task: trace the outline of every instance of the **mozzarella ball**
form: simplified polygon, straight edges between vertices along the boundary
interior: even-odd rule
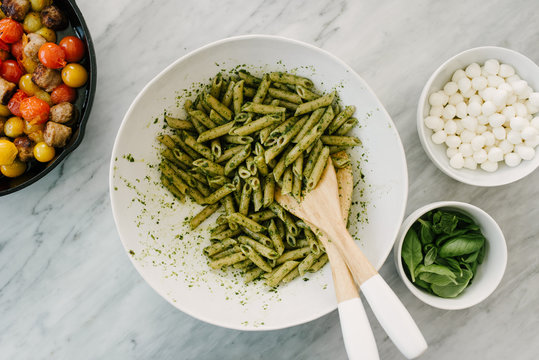
[[[513,152],[509,153],[504,156],[505,164],[510,167],[514,167],[519,165],[521,161],[521,157],[516,153]]]
[[[512,130],[519,131],[523,130],[529,123],[527,120],[522,117],[518,116],[515,117],[511,119],[510,120],[510,126]]]
[[[530,122],[530,125],[537,129],[538,131],[539,129],[539,116],[534,117]]]
[[[454,94],[458,91],[458,87],[457,83],[453,82],[449,82],[447,83],[446,83],[443,89],[444,93],[449,96],[450,96]]]
[[[517,94],[519,101],[523,102],[523,101],[527,100],[532,93],[533,93],[533,89],[529,86],[526,86],[526,87],[521,93]]]
[[[510,95],[509,95],[506,101],[507,106],[508,105],[512,105],[516,103],[518,99],[516,95],[512,94]]]
[[[455,124],[456,124],[457,128],[455,133],[459,135],[461,134],[464,129],[463,125],[462,124],[461,120],[454,120]]]
[[[487,160],[480,165],[481,169],[482,169],[488,172],[495,172],[498,168],[498,163]]]
[[[449,162],[450,166],[456,169],[461,169],[464,165],[464,159],[462,155],[463,154],[457,153],[451,157]]]
[[[478,91],[484,90],[488,85],[488,79],[482,76],[477,76],[479,77],[474,77],[471,81],[472,88]]]
[[[505,64],[501,64],[499,70],[498,75],[504,78],[506,78],[514,75],[515,73],[515,72],[514,68],[510,65]]]
[[[490,146],[494,145],[495,141],[495,138],[493,133],[489,131],[485,131],[481,136],[485,137],[485,146]]]
[[[495,139],[500,140],[504,140],[506,136],[506,132],[504,128],[501,126],[497,126],[499,127],[494,127],[492,128],[492,132],[494,135]]]
[[[494,113],[488,117],[489,124],[494,128],[495,127],[500,127],[505,123],[506,119],[504,115],[498,113]]]
[[[453,120],[449,120],[445,122],[443,129],[446,133],[448,135],[453,135],[456,133],[457,129],[457,125],[455,121]]]
[[[529,115],[527,108],[523,103],[518,102],[513,105],[513,108],[514,106],[516,112],[516,116],[523,117],[527,117],[525,116]]]
[[[444,121],[440,118],[438,117],[430,116],[424,119],[424,121],[426,126],[434,131],[438,131],[443,129],[444,125]]]
[[[468,157],[473,155],[473,151],[474,152],[471,144],[461,144],[458,149],[458,150],[464,157]]]
[[[529,146],[523,145],[516,145],[515,148],[516,153],[524,160],[532,160],[535,156],[535,149]]]
[[[531,146],[529,147],[535,148],[538,144],[539,146],[539,135],[536,136],[532,138],[528,139],[524,142],[526,146]]]
[[[470,97],[468,101],[469,101],[469,104],[476,102],[476,103],[481,104],[483,103],[483,99],[479,95],[475,94]]]
[[[511,85],[515,94],[518,96],[519,96],[527,91],[528,85],[526,81],[524,80],[517,80],[513,82],[512,81]]]
[[[496,107],[494,103],[491,101],[489,100],[484,102],[482,106],[482,111],[483,115],[488,116],[489,116],[496,112]]]
[[[497,75],[499,71],[500,65],[497,59],[490,59],[486,61],[484,65],[484,68],[487,73],[491,75]]]
[[[459,82],[457,81],[463,78],[466,77],[466,74],[464,70],[460,69],[457,69],[453,75],[451,80],[454,82]]]
[[[531,139],[538,135],[539,131],[532,126],[526,126],[523,130],[522,128],[521,135],[522,139],[525,140]]]
[[[469,156],[468,157],[464,157],[464,163],[463,167],[467,169],[474,170],[477,168],[477,164],[473,158],[474,157]]]
[[[455,105],[456,109],[456,116],[462,119],[466,117],[467,113],[467,109],[468,107],[465,102],[460,102]]]
[[[447,137],[447,135],[444,130],[439,130],[434,133],[431,138],[434,143],[436,144],[440,144],[444,143]]]
[[[467,112],[470,116],[474,116],[475,117],[481,114],[482,110],[482,107],[480,103],[476,102],[470,102],[468,106],[467,107]]]
[[[534,93],[530,94],[529,99],[530,104],[536,107],[539,107],[539,92],[532,92]]]
[[[481,125],[487,125],[489,122],[488,117],[484,115],[480,115],[476,117],[478,121],[478,124]]]
[[[445,141],[446,145],[450,148],[458,148],[461,143],[461,138],[457,136],[453,135],[450,135],[449,137],[448,135]]]
[[[475,117],[467,116],[462,119],[462,124],[464,128],[473,132],[476,130],[478,123],[477,119]]]
[[[482,134],[486,131],[488,130],[487,126],[483,125],[478,125],[475,131],[478,135]]]
[[[486,138],[482,135],[478,135],[473,138],[470,143],[473,150],[474,151],[478,151],[482,149],[485,146],[486,142]]]
[[[457,85],[458,85],[458,89],[463,93],[467,92],[471,87],[471,83],[470,79],[466,78],[461,78],[463,79],[458,80]]]
[[[432,94],[429,97],[429,104],[432,106],[441,106],[445,105],[444,102],[444,95],[437,92]]]
[[[446,154],[449,159],[450,159],[459,152],[457,148],[453,148],[449,147],[446,150]]]
[[[443,106],[432,106],[430,109],[429,114],[430,116],[441,117],[442,112],[443,110]]]
[[[492,102],[495,104],[498,109],[502,109],[506,104],[508,93],[504,90],[497,89],[494,94],[492,98]]]
[[[474,78],[480,76],[481,72],[481,68],[479,64],[475,63],[472,63],[465,68],[465,72],[468,77],[470,78]]]
[[[498,147],[494,146],[488,152],[487,156],[489,161],[494,162],[502,161],[504,157],[503,151]]]
[[[527,109],[528,113],[529,114],[534,114],[538,112],[539,112],[539,107],[532,104],[533,103],[529,100],[528,100],[524,103]]]
[[[521,78],[516,74],[514,74],[506,78],[506,82],[510,84],[514,83],[513,82],[521,80]]]
[[[502,110],[502,114],[507,118],[510,119],[516,116],[516,111],[514,107],[515,106],[507,106]]]
[[[502,78],[496,75],[491,75],[487,77],[488,85],[488,86],[492,87],[496,87],[496,88],[503,83],[505,83],[505,80]]]
[[[468,91],[462,93],[462,95],[465,99],[469,99],[471,97],[476,94],[476,93],[475,89],[470,88]]]
[[[479,92],[479,94],[483,99],[484,101],[488,101],[492,100],[497,89],[496,89],[492,87],[488,87],[483,90]]]
[[[464,97],[459,93],[455,93],[449,97],[448,103],[455,106],[460,103],[464,101]]]
[[[487,161],[488,156],[486,151],[484,149],[480,149],[480,150],[474,152],[473,154],[473,158],[476,163],[480,164],[486,161]]]
[[[502,151],[504,154],[504,155],[512,152],[514,148],[514,145],[507,140],[503,140],[499,142],[498,146]]]
[[[519,131],[514,130],[510,130],[507,134],[506,137],[508,141],[512,144],[516,145],[521,143],[522,141],[521,135]]]
[[[449,120],[454,118],[456,114],[456,107],[453,105],[450,104],[446,105],[442,111],[442,118],[446,120]]]
[[[470,143],[475,136],[476,136],[475,132],[473,132],[469,130],[464,129],[461,133],[460,135],[462,143]]]

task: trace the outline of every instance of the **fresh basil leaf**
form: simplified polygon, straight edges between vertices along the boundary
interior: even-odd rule
[[[420,230],[420,238],[421,242],[423,245],[432,243],[433,241],[433,235],[430,224],[424,220],[420,219],[418,219],[418,221],[421,225]]]
[[[471,271],[467,270],[463,270],[463,275],[457,276],[456,280],[456,284],[440,285],[432,284],[431,288],[434,294],[444,298],[453,298],[459,295],[468,286],[473,275]]]
[[[454,215],[458,220],[460,222],[462,222],[466,224],[475,224],[474,220],[470,217],[469,216],[457,211],[446,211],[446,213]]]
[[[430,293],[432,293],[432,291],[430,288],[431,284],[422,280],[418,278],[416,278],[416,280],[414,284],[422,288]]]
[[[456,280],[448,276],[431,273],[421,273],[418,275],[418,279],[425,282],[429,283],[432,285],[436,285],[443,286],[451,284],[456,284]]]
[[[424,265],[427,266],[432,265],[436,259],[437,257],[437,253],[438,251],[436,247],[431,247],[426,254],[424,260]]]
[[[403,260],[407,266],[411,277],[412,282],[415,282],[415,272],[417,267],[421,262],[423,260],[423,256],[421,248],[421,243],[418,237],[416,232],[411,228],[407,233],[405,237],[403,242],[401,255]]]
[[[438,255],[441,257],[446,258],[460,256],[470,254],[479,250],[484,246],[485,239],[482,235],[478,234],[466,234],[464,235],[458,236],[451,239],[446,242],[439,248]]]
[[[484,246],[479,250],[478,259],[477,257],[477,262],[478,264],[482,264],[484,260],[486,249],[486,245],[482,245]]]
[[[458,223],[458,219],[455,214],[448,212],[437,211],[434,216],[433,219],[432,229],[434,233],[439,234],[443,233],[448,234],[452,234],[455,230]]]
[[[420,278],[421,280],[433,283],[434,280],[438,283],[441,283],[445,282],[446,278],[453,282],[457,275],[454,273],[447,267],[434,264],[426,266],[424,265],[419,265],[416,270],[416,276]],[[430,275],[423,275],[428,274]]]
[[[478,257],[479,253],[479,251],[477,251],[475,252],[470,254],[462,257],[462,261],[466,263],[472,263],[476,261]]]
[[[466,234],[469,232],[467,229],[460,229],[462,230],[457,230],[455,231],[451,234],[443,235],[436,238],[435,241],[436,246],[440,246],[446,241],[458,236]]]

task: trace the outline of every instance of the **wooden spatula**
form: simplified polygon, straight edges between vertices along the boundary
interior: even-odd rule
[[[285,209],[321,230],[326,234],[342,257],[356,282],[360,287],[374,314],[388,335],[403,354],[410,359],[414,358],[422,354],[427,348],[426,342],[419,329],[405,307],[361,251],[347,230],[346,225],[343,221],[339,198],[337,178],[330,158],[325,170],[316,188],[305,195],[300,203],[290,196],[283,196],[280,191],[276,191],[275,198]]]

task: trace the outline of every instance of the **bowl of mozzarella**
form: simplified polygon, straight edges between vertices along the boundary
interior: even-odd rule
[[[518,52],[505,48],[489,46],[474,48],[463,52],[449,59],[434,72],[424,87],[418,104],[417,121],[418,134],[424,149],[435,165],[450,177],[467,184],[479,186],[498,186],[514,182],[533,172],[539,165],[539,157],[536,152],[539,141],[539,67],[531,60]]]

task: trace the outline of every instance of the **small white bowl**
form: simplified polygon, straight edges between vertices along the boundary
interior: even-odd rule
[[[434,307],[449,310],[455,310],[464,309],[476,305],[485,299],[496,289],[504,274],[507,262],[507,249],[504,236],[500,228],[494,219],[480,208],[470,204],[452,201],[443,201],[429,204],[420,208],[407,217],[400,229],[394,248],[394,259],[399,275],[409,290],[420,300]],[[455,298],[442,298],[431,294],[415,286],[408,278],[404,271],[401,253],[404,238],[409,229],[416,220],[429,211],[436,209],[443,209],[461,212],[469,216],[476,221],[486,239],[486,253],[483,263],[479,265],[471,285]]]
[[[499,47],[488,46],[475,48],[462,52],[451,58],[441,65],[431,76],[424,87],[419,101],[417,113],[417,127],[420,140],[425,151],[434,164],[443,172],[454,179],[467,184],[487,187],[504,185],[518,180],[533,172],[539,165],[539,155],[528,161],[524,161],[519,165],[513,168],[507,166],[500,161],[498,170],[492,173],[487,172],[479,168],[475,170],[463,169],[456,169],[450,166],[446,153],[447,146],[443,144],[434,144],[431,139],[432,130],[425,126],[424,120],[430,109],[428,99],[431,94],[442,89],[445,84],[449,81],[456,70],[464,68],[470,64],[475,62],[481,65],[488,59],[496,59],[503,63],[511,65],[515,68],[517,74],[531,86],[535,91],[539,91],[539,66],[525,56],[515,51]]]

